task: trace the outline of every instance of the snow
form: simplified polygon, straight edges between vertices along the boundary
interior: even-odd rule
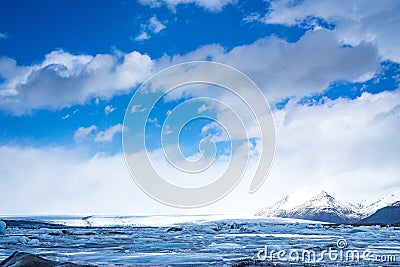
[[[315,212],[319,212],[326,209],[330,209],[336,211],[336,214],[343,218],[360,219],[361,215],[359,209],[351,203],[343,202],[338,201],[330,195],[324,191],[323,191],[315,197],[294,209],[295,213],[305,215],[305,211],[312,210]]]
[[[54,219],[50,218],[46,219],[46,222],[66,225],[68,226],[85,227],[114,227],[123,226],[146,227],[159,227],[176,225],[189,222],[194,222],[199,223],[206,222],[211,220],[213,221],[227,219],[233,219],[238,217],[239,215],[235,214],[229,215],[225,215],[217,214],[215,215],[172,215],[132,216],[86,216],[88,217],[69,219],[71,218],[63,219]],[[254,216],[248,216],[250,218]]]
[[[382,197],[375,201],[366,205],[363,209],[363,213],[364,212],[366,216],[368,216],[372,214],[378,210],[387,206],[391,206],[399,201],[400,201],[400,191],[393,193]]]
[[[291,203],[290,202],[290,198],[288,195],[273,205],[269,207],[267,207],[256,214],[258,216],[274,217],[279,216],[279,214],[283,211],[288,211],[296,205],[294,205]]]
[[[40,217],[44,222],[64,225],[72,227],[165,227],[181,225],[187,223],[206,224],[210,222],[217,222],[219,221],[232,222],[231,228],[232,227],[240,230],[240,226],[239,222],[246,220],[254,220],[252,221],[262,220],[269,223],[279,223],[283,222],[288,223],[293,223],[297,222],[302,223],[315,223],[310,221],[297,219],[292,219],[288,218],[284,219],[280,218],[260,218],[259,216],[251,215],[244,216],[237,214],[215,214],[213,215],[159,215],[145,216],[147,215],[139,216],[89,216],[81,218],[62,218]]]
[[[320,213],[323,212],[330,212],[341,218],[345,221],[354,222],[367,217],[383,207],[394,205],[400,201],[400,191],[383,197],[369,204],[361,203],[354,204],[346,202],[339,201],[324,191],[321,191],[318,195],[314,197],[302,204],[296,206],[291,200],[289,196],[286,196],[282,199],[271,206],[265,208],[256,214],[257,216],[272,217],[302,217]]]

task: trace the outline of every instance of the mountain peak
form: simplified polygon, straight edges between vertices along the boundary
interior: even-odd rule
[[[342,223],[356,222],[378,212],[382,212],[381,209],[386,208],[398,209],[400,206],[400,191],[383,197],[372,203],[367,205],[363,201],[357,204],[353,204],[346,202],[339,201],[325,191],[323,189],[320,193],[302,204],[292,205],[295,203],[290,203],[291,198],[286,196],[275,204],[260,211],[256,215],[270,217],[293,218]]]
[[[382,208],[388,206],[396,205],[396,201],[397,203],[400,199],[400,191],[399,191],[392,193],[379,198],[379,199],[366,205],[365,204],[364,210],[365,214],[370,215]]]
[[[279,201],[280,202],[282,203],[290,201],[289,200],[289,195],[286,195],[284,198]]]
[[[256,215],[260,216],[268,216],[272,217],[277,216],[280,211],[289,209],[289,195],[286,195],[286,196],[271,206],[269,206],[258,212]]]
[[[326,197],[331,198],[333,197],[326,192],[327,191],[321,190],[319,194],[316,196],[319,198],[328,198]]]
[[[297,203],[297,205],[291,206],[289,202],[289,196],[287,196],[271,206],[259,212],[258,215],[274,217],[284,217],[304,219],[312,219],[322,221],[330,221],[338,223],[353,221],[359,219],[358,210],[352,204],[338,201],[324,190],[323,189],[320,193],[302,204]]]
[[[303,204],[303,205],[320,206],[329,206],[336,205],[337,201],[336,202],[335,198],[328,194],[326,191],[322,190],[318,195],[310,199],[310,200]]]

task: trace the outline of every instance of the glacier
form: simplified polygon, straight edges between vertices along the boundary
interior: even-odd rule
[[[251,266],[400,266],[400,225],[367,225],[355,226],[343,224],[342,225],[296,219],[272,218],[257,216],[225,215],[172,216],[168,215],[158,215],[156,216],[89,216],[85,217],[71,216],[3,217],[7,225],[6,233],[0,236],[0,262],[16,251],[27,252],[55,262],[71,262],[82,265],[89,264],[97,266]],[[304,259],[291,260],[277,255],[270,257],[264,257],[265,251],[302,252],[321,254],[329,249],[343,253],[357,251],[361,253],[368,252],[371,257],[361,257],[356,260],[340,259],[330,259],[325,255],[321,261],[308,262]],[[339,241],[347,243],[346,247],[340,247]]]

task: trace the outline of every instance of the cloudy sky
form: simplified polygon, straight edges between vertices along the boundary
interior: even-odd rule
[[[309,197],[323,189],[340,199],[348,201],[371,199],[400,190],[400,49],[400,1],[303,1],[215,0],[59,1],[55,2],[11,0],[0,4],[0,214],[118,214],[230,212],[253,212],[278,200],[288,194],[300,199]],[[183,210],[167,207],[153,200],[140,190],[131,178],[124,161],[121,138],[124,116],[130,100],[141,84],[153,74],[169,66],[193,60],[215,61],[235,67],[253,80],[269,102],[276,126],[276,155],[269,177],[260,190],[250,196],[247,192],[251,179],[247,176],[226,198],[203,209]],[[201,121],[187,128],[181,139],[183,153],[190,157],[196,150],[200,139],[208,134],[209,122]],[[150,124],[157,128],[162,118],[156,119],[189,96],[177,94],[161,104]]]

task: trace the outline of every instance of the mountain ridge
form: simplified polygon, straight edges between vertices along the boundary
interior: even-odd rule
[[[359,203],[355,204],[336,200],[333,196],[323,190],[318,194],[307,201],[299,205],[289,205],[290,196],[286,196],[282,199],[272,205],[261,210],[255,214],[256,216],[273,217],[290,218],[311,220],[345,224],[350,223],[366,222],[371,223],[391,223],[400,222],[400,191],[395,193],[384,196],[375,201],[368,204]],[[389,213],[394,211],[394,215]],[[378,212],[378,215],[372,216]]]

